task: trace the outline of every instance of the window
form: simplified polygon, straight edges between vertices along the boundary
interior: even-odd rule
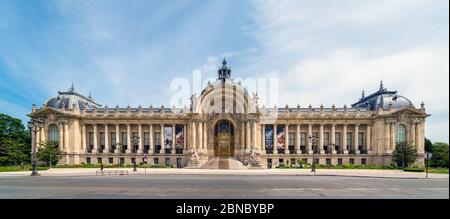
[[[284,159],[279,159],[279,165],[284,165]]]
[[[297,165],[296,164],[296,160],[297,159],[293,158],[291,160],[291,166]]]
[[[166,166],[170,166],[171,163],[170,158],[165,158],[165,164]]]
[[[406,141],[406,127],[403,125],[399,125],[397,126],[396,137],[396,142],[397,144],[401,143],[405,143]]]
[[[89,132],[88,136],[89,138],[89,144],[90,148],[88,149],[92,150],[94,146],[94,134],[93,132]]]
[[[134,164],[135,164],[136,160],[135,158],[131,158],[131,163]]]
[[[308,163],[308,159],[306,158],[302,158],[302,163],[307,164]]]
[[[48,132],[48,139],[49,141],[53,141],[58,143],[59,141],[59,129],[57,125],[53,124],[51,125],[50,125],[48,129],[49,129]]]
[[[302,146],[306,146],[306,133],[305,132],[301,132],[300,137],[301,137],[300,144]]]
[[[102,158],[97,158],[97,163],[100,164],[102,163]]]
[[[112,157],[111,157],[107,160],[109,160],[109,164],[113,164],[114,161]]]
[[[324,140],[323,144],[327,146],[330,144],[329,137],[329,132],[324,132]]]
[[[326,160],[326,165],[331,165],[331,160],[332,159],[328,158]]]
[[[161,133],[159,132],[155,132],[155,145],[160,146],[161,146]]]
[[[366,158],[362,158],[361,160],[361,164],[364,165],[366,165]]]
[[[346,138],[347,136],[347,149],[350,150],[352,146],[352,133],[349,133],[348,131]]]
[[[153,162],[155,165],[159,165],[159,158],[154,158]]]
[[[335,144],[336,146],[340,146],[341,138],[340,132],[336,132],[335,135]]]
[[[89,157],[86,158],[86,163],[89,164],[91,164],[91,158]]]
[[[354,164],[354,158],[350,158],[349,161],[350,164]]]
[[[124,158],[122,157],[121,156],[119,163],[120,161],[120,165],[123,165],[125,162]]]
[[[359,147],[363,147],[364,143],[364,133],[363,132],[359,132],[358,135],[358,145]]]
[[[149,145],[149,141],[150,135],[149,137],[149,132],[144,132],[144,145]]]
[[[343,159],[342,158],[338,158],[337,162],[338,160],[338,165],[342,165],[343,163]]]
[[[111,141],[110,139],[111,145],[111,146],[115,146],[117,142],[116,141],[116,133],[115,132],[111,132],[110,135],[110,137]]]
[[[294,146],[295,144],[295,133],[293,132],[289,132],[288,139],[288,146]]]
[[[120,133],[122,134],[122,139],[121,143],[123,146],[127,146],[128,142],[128,137],[126,132],[125,132]]]
[[[103,149],[105,148],[105,133],[104,132],[100,132],[100,148]]]

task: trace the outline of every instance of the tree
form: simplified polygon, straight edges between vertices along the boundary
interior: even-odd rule
[[[7,165],[17,165],[22,164],[29,159],[30,156],[22,150],[23,146],[23,143],[17,143],[16,141],[9,139],[4,139],[2,143],[3,145],[0,149],[0,154],[1,152],[4,156],[0,156],[0,164]]]
[[[0,113],[0,165],[12,165],[20,163],[29,163],[30,161],[31,141],[31,137],[30,133],[26,130],[20,119],[14,118],[8,115]]]
[[[430,166],[435,167],[439,167],[448,168],[449,166],[449,146],[447,143],[439,142],[435,142],[433,145],[433,153],[432,157],[430,161]]]
[[[393,162],[397,163],[397,166],[404,168],[416,162],[419,156],[415,147],[410,144],[406,143],[398,143],[393,153]]]
[[[428,152],[433,153],[433,144],[430,139],[425,138],[425,151]]]
[[[52,165],[55,165],[61,158],[61,153],[63,152],[58,146],[58,142],[54,141],[45,141],[47,142],[40,143],[38,149],[37,156],[39,160],[44,162],[50,165],[50,160]]]

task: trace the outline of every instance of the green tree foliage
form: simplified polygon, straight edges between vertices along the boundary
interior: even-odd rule
[[[58,142],[52,141],[47,141],[40,144],[39,143],[38,149],[37,156],[39,160],[44,162],[48,164],[49,165],[51,159],[51,164],[54,165],[61,159],[61,153],[63,152],[58,146]]]
[[[396,147],[393,153],[393,162],[395,162],[398,166],[403,168],[407,167],[416,162],[419,156],[415,147],[410,144],[406,143],[399,143]]]
[[[432,154],[433,150],[433,144],[430,139],[425,138],[425,151],[427,152],[431,152]]]
[[[430,161],[430,166],[435,167],[448,168],[449,166],[449,146],[447,143],[439,142],[435,142],[433,145],[433,152],[432,157]]]
[[[0,165],[13,165],[25,163],[30,163],[31,140],[31,136],[29,132],[25,128],[20,119],[14,118],[8,115],[0,113]]]

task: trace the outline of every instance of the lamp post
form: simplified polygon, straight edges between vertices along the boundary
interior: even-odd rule
[[[133,147],[134,158],[133,167],[133,171],[135,172],[137,171],[136,164],[136,155],[137,151],[136,146],[139,142],[140,138],[137,133],[133,133],[132,137]]]
[[[28,123],[28,128],[33,132],[34,136],[34,141],[32,147],[31,156],[32,154],[32,171],[31,176],[37,176],[39,175],[36,168],[36,161],[37,163],[36,156],[36,148],[37,138],[36,140],[37,132],[38,132],[42,129],[44,125],[44,121],[41,119],[31,119]]]
[[[312,143],[313,151],[313,157],[312,168],[311,172],[315,172],[313,173],[316,174],[316,153],[317,147],[316,149],[316,144],[318,140],[318,137],[314,135],[312,135],[308,137],[310,142]]]

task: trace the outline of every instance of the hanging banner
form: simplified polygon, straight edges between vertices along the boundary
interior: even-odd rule
[[[184,145],[184,127],[182,126],[176,126],[176,147],[178,148],[182,148]]]
[[[265,147],[268,148],[273,148],[274,140],[274,131],[273,126],[266,126],[265,129]]]
[[[278,125],[277,128],[277,144],[278,148],[280,148],[284,149],[285,147],[285,126],[283,125]]]
[[[164,127],[164,148],[167,149],[171,149],[173,144],[172,140],[172,136],[173,132],[172,127]]]

